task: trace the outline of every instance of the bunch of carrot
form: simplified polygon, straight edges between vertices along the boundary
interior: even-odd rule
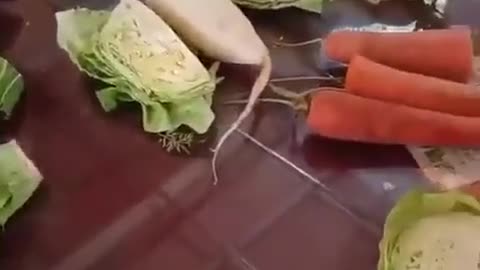
[[[480,89],[467,83],[472,76],[473,48],[470,28],[462,26],[439,30],[430,30],[408,33],[377,33],[344,31],[330,34],[324,42],[326,52],[329,57],[349,64],[344,89],[323,88],[311,96],[307,122],[313,132],[320,135],[337,139],[386,144],[468,146],[480,145]]]

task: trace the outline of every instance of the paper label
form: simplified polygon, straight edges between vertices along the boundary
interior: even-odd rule
[[[427,178],[436,186],[442,190],[453,189],[468,185],[480,180],[480,148],[472,149],[437,147],[407,147],[410,152]]]

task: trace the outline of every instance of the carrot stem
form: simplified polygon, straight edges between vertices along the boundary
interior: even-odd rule
[[[297,100],[299,99],[303,99],[308,96],[317,92],[324,91],[342,91],[335,88],[327,87],[317,87],[309,89],[299,93],[295,92],[294,92],[283,87],[280,87],[273,84],[269,84],[269,86],[275,94],[288,99],[293,99]]]
[[[271,83],[270,82],[269,86],[272,90],[272,92],[281,97],[289,99],[298,99],[302,97],[300,94],[287,89],[286,88],[277,86]]]
[[[338,81],[340,79],[338,78],[337,78],[332,75],[328,74],[327,76],[302,76],[292,77],[274,78],[269,81],[273,83],[283,82],[298,81],[311,80],[315,81],[330,80]]]
[[[278,99],[272,98],[260,98],[256,101],[266,103],[272,103],[281,104],[289,106],[293,108],[293,103],[289,101],[285,100]],[[229,101],[222,103],[225,105],[233,105],[244,104],[248,103],[248,100],[246,99],[242,100],[235,100]]]

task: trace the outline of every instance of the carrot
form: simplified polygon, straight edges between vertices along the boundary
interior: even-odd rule
[[[473,48],[471,36],[472,32],[469,27],[458,26],[449,29],[433,30],[428,30],[417,32],[388,33],[372,32],[340,31],[329,34],[323,44],[327,55],[334,60],[349,63],[355,55],[360,54],[380,63],[400,69],[421,74],[443,78],[460,82],[467,82],[472,75]]]
[[[480,116],[480,89],[474,86],[451,81],[447,80],[399,70],[374,62],[362,56],[355,56],[350,63],[345,82],[345,88],[352,93],[361,96],[430,110],[465,116]]]
[[[480,118],[457,116],[445,113],[432,111],[356,96],[347,92],[341,92],[334,88],[328,88],[327,91],[320,91],[312,95],[307,120],[309,128],[316,134],[331,138],[372,143],[418,145],[436,145],[465,146],[480,145]]]
[[[460,190],[477,198],[478,199],[480,199],[480,182],[476,182],[474,183],[469,185],[463,186],[465,187],[460,188]]]

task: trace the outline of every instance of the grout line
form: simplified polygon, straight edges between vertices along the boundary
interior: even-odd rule
[[[258,270],[258,268],[246,259],[243,257],[242,256],[241,261],[246,267],[246,270]]]
[[[240,259],[243,265],[242,270],[255,270],[259,268],[247,260],[246,256],[240,256],[241,254],[238,249],[243,249],[250,244],[267,229],[278,219],[282,217],[287,211],[296,206],[309,191],[311,191],[311,186],[303,186],[296,194],[293,198],[288,201],[280,208],[271,215],[268,216],[263,222],[259,222],[258,226],[250,233],[245,237],[241,239],[236,243],[232,244],[226,243],[221,243],[223,250],[225,250],[225,257],[214,261],[208,265],[205,269],[208,270],[215,270],[219,269],[225,261],[229,259],[232,260],[233,256],[232,249],[234,249],[235,253],[239,254],[238,259]],[[203,228],[203,225],[198,220],[194,219],[194,222],[198,222]],[[208,234],[213,235],[208,229],[206,232]]]
[[[240,253],[237,247],[230,244],[223,244],[222,246],[223,252],[223,256],[220,257],[207,265],[203,270],[217,270],[222,269],[226,264],[234,267],[239,270],[259,270],[253,263]]]
[[[249,233],[244,238],[239,240],[238,244],[239,248],[245,248],[251,244],[252,242],[256,241],[258,237],[261,237],[262,233],[272,226],[277,220],[281,218],[291,209],[298,205],[307,194],[312,190],[312,186],[303,186],[303,188],[297,191],[289,200],[284,202],[276,211],[271,211],[273,212],[261,221],[257,223],[259,224]]]
[[[248,260],[243,256],[237,248],[231,245],[227,245],[226,248],[226,254],[228,259],[237,267],[242,270],[257,270],[257,267],[256,267]]]
[[[300,174],[305,177],[311,182],[314,184],[319,186],[326,190],[331,191],[328,187],[328,186],[321,182],[301,168],[296,165],[292,162],[272,149],[268,147],[247,133],[240,129],[235,130],[249,140],[269,154],[286,164],[295,170]]]
[[[335,196],[333,191],[325,184],[320,181],[310,174],[277,152],[270,148],[265,145],[250,135],[237,127],[236,131],[244,137],[259,147],[266,152],[292,168],[298,173],[305,177],[312,183],[320,187],[321,188],[320,192],[324,195],[325,198],[348,215],[364,226],[369,232],[377,236],[381,235],[381,228],[370,222],[360,217],[347,207],[340,202]]]
[[[96,234],[94,239],[86,243],[56,264],[50,269],[59,270],[63,269],[76,270],[82,270],[90,268],[99,260],[115,247],[126,235],[142,225],[146,221],[156,214],[154,213],[166,207],[165,201],[160,197],[153,194],[129,209],[121,216],[116,219],[111,225],[107,226],[101,231]]]

